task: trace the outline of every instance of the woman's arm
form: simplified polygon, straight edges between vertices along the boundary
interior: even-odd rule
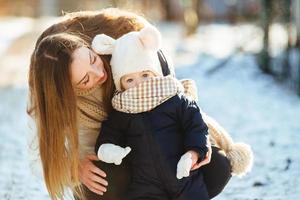
[[[105,188],[106,188],[106,192],[102,192],[96,193],[98,191],[94,191],[84,185],[83,187],[85,195],[86,195],[86,200],[119,200],[126,199],[126,193],[131,179],[129,166],[126,160],[122,165],[114,165],[95,160],[91,161],[97,168],[101,169],[106,172],[107,176],[104,178],[107,180],[108,184]],[[74,198],[77,200],[81,200],[82,199],[78,199]]]
[[[92,154],[86,156],[81,160],[79,168],[79,174],[80,180],[88,189],[97,194],[102,195],[103,195],[103,193],[107,191],[106,187],[108,186],[108,182],[105,180],[106,174],[106,173],[97,167],[93,162],[93,161],[97,161],[99,160],[97,156]]]
[[[103,194],[107,189],[107,183],[108,183],[106,175],[107,172],[101,168],[97,167],[94,163],[98,161],[98,159],[94,151],[95,142],[97,137],[99,133],[99,128],[90,127],[85,124],[80,124],[78,131],[79,149],[79,153],[80,157],[78,169],[79,177],[80,181],[86,190],[91,192],[98,196]]]

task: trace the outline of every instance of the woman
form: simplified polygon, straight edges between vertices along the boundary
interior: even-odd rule
[[[137,31],[144,27],[148,22],[140,16],[115,9],[106,9],[99,12],[82,12],[70,14],[60,22],[49,27],[38,39],[31,60],[29,75],[30,101],[28,112],[35,120],[38,134],[39,149],[46,185],[52,199],[62,198],[65,187],[70,187],[78,199],[82,199],[85,193],[87,199],[119,199],[123,196],[118,196],[126,191],[126,186],[130,178],[126,165],[112,167],[99,162],[93,151],[95,142],[101,127],[101,122],[105,119],[111,108],[110,101],[114,91],[109,64],[110,56],[100,56],[94,53],[90,48],[91,41],[95,35],[103,33],[113,38],[117,38],[130,31]],[[213,154],[208,154],[206,159],[200,163],[198,167],[210,163],[202,167],[206,185],[211,198],[221,192],[231,176],[231,168],[227,159],[217,148],[213,148]],[[159,53],[163,70],[166,74],[170,72],[163,55]]]

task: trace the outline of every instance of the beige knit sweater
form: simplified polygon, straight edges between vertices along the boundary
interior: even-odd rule
[[[77,96],[78,117],[79,119],[79,136],[80,154],[80,158],[87,154],[94,154],[94,147],[99,133],[101,128],[102,122],[107,117],[107,113],[103,109],[103,104],[102,100],[103,96],[101,85],[98,85],[90,89],[82,91],[78,90],[75,91]]]
[[[101,126],[101,122],[107,118],[107,114],[104,112],[102,99],[103,95],[101,86],[99,85],[88,90],[82,91],[76,91],[78,98],[77,102],[78,106],[79,130],[80,156],[82,157],[87,154],[94,153],[94,148],[97,137],[100,131]],[[227,156],[231,163],[232,171],[233,175],[243,175],[251,170],[253,159],[253,154],[250,146],[243,143],[235,143],[233,140],[223,127],[220,126],[217,122],[202,111],[201,111],[203,118],[209,129],[209,132],[211,143],[217,146],[223,150],[225,155]],[[182,80],[181,82],[183,85],[185,94],[192,99],[197,100],[198,98],[197,93],[197,89],[194,81],[190,80]]]

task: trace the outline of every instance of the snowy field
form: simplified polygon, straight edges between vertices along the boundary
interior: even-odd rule
[[[284,86],[277,84],[271,77],[261,74],[253,56],[247,53],[235,53],[236,44],[240,41],[239,34],[246,35],[258,31],[248,26],[243,28],[238,32],[236,27],[231,27],[222,25],[209,26],[201,30],[196,37],[185,40],[180,39],[180,31],[177,25],[162,24],[160,28],[164,36],[164,46],[169,52],[175,62],[177,78],[192,78],[197,82],[199,97],[199,103],[203,110],[215,119],[230,132],[235,141],[242,141],[251,145],[255,156],[255,162],[252,172],[241,178],[233,177],[222,194],[214,199],[219,200],[271,200],[300,199],[300,156],[299,152],[300,142],[300,99],[291,91]],[[49,198],[42,182],[33,176],[29,168],[27,146],[27,136],[29,131],[26,113],[25,114],[27,99],[26,72],[29,56],[31,49],[19,56],[18,66],[9,71],[11,75],[24,77],[8,83],[1,83],[0,88],[0,139],[0,200],[45,200]],[[5,52],[0,55],[2,61],[0,67],[0,79],[7,78],[7,68],[3,61],[6,57]],[[254,40],[248,47],[255,50],[258,46]],[[225,63],[220,67],[214,68],[221,62]],[[13,62],[8,64],[16,66]],[[32,39],[34,41],[36,36],[35,34]],[[260,40],[259,36],[255,39]]]

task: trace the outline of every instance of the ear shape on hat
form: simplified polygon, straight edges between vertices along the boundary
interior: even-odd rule
[[[92,45],[91,45],[93,50],[97,53],[101,55],[103,55],[112,54],[115,44],[115,42],[116,40],[104,34],[101,34],[97,35],[93,38]]]
[[[140,31],[139,36],[139,38],[141,41],[144,47],[151,50],[159,50],[161,43],[161,35],[159,31],[153,26],[149,26],[151,25],[145,27]]]

